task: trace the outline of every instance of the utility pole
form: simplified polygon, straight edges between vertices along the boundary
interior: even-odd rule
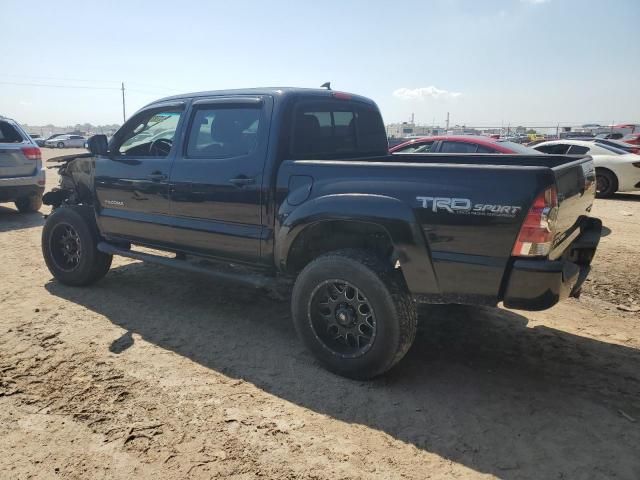
[[[126,116],[125,101],[125,87],[123,81],[121,85],[122,97],[122,108],[123,120],[123,124],[126,120]]]
[[[446,123],[446,130],[448,133],[450,122],[450,114],[451,113],[447,112]]]

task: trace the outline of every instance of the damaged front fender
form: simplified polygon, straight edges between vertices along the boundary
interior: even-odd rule
[[[55,157],[48,160],[48,163],[58,163],[48,168],[57,168],[60,178],[59,187],[55,188],[43,196],[43,203],[50,205],[56,208],[63,204],[93,204],[94,192],[94,186],[95,159],[91,153],[83,153],[85,154],[69,155]]]

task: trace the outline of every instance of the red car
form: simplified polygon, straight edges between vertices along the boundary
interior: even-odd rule
[[[525,154],[539,154],[540,152],[528,147],[510,141],[497,139],[485,136],[475,135],[450,135],[446,136],[419,137],[403,143],[390,149],[390,153],[482,153]]]
[[[625,142],[629,144],[636,145],[640,145],[640,132],[635,133],[629,134],[623,137],[620,141]]]

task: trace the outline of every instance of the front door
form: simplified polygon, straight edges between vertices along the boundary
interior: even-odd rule
[[[261,238],[263,232],[261,211],[263,174],[268,143],[268,127],[272,104],[271,97],[219,97],[197,100],[192,106],[181,155],[176,159],[170,181],[171,187],[171,216],[176,228],[176,242],[183,246],[187,251],[250,263],[258,262]]]
[[[96,194],[98,206],[98,222],[103,233],[111,237],[121,237],[131,240],[152,245],[165,246],[172,244],[172,230],[169,214],[169,177],[175,156],[174,137],[180,125],[184,108],[184,104],[169,104],[162,106],[158,106],[139,112],[127,122],[114,136],[111,142],[108,155],[96,158],[95,178]]]

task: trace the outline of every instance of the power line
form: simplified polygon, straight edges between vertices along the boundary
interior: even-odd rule
[[[46,87],[57,88],[80,89],[105,90],[121,90],[117,87],[98,87],[86,86],[72,85],[50,84],[26,83],[12,82],[8,82],[0,81],[0,84],[6,85],[21,86],[27,86]]]

